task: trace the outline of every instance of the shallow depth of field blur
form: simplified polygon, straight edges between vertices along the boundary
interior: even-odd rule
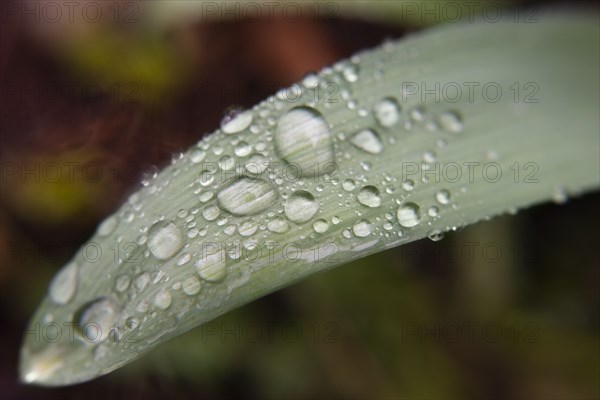
[[[217,128],[224,111],[232,105],[248,107],[312,72],[361,50],[409,34],[441,20],[443,16],[420,19],[387,1],[363,2],[354,8],[339,2],[322,2],[312,11],[285,14],[281,3],[259,17],[248,8],[236,15],[225,11],[243,3],[210,3],[212,9],[190,1],[114,2],[79,1],[71,21],[64,2],[50,2],[63,9],[61,18],[37,2],[2,2],[0,13],[0,151],[1,159],[0,260],[0,398],[300,398],[473,398],[588,399],[600,397],[600,274],[597,251],[600,194],[594,193],[559,204],[546,204],[451,233],[442,242],[420,241],[341,266],[256,301],[164,345],[147,356],[107,376],[69,388],[47,389],[19,385],[17,371],[18,350],[26,324],[45,292],[51,277],[95,231],[96,225],[139,187],[142,174],[169,162],[172,155],[187,148]],[[83,6],[101,6],[103,17],[91,22],[81,17]],[[537,2],[525,9],[534,12],[548,2]]]

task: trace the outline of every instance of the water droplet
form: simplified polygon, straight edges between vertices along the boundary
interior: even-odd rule
[[[214,181],[214,174],[210,171],[207,170],[203,170],[199,175],[198,181],[202,186],[206,187],[211,185]]]
[[[420,122],[424,121],[426,113],[425,108],[421,106],[415,106],[409,111],[409,115],[412,121],[416,122]]]
[[[353,233],[358,237],[366,237],[370,235],[372,230],[371,229],[371,225],[368,221],[364,220],[362,220],[355,223],[352,229]]]
[[[319,82],[319,80],[318,76],[314,73],[310,72],[312,73],[305,74],[307,75],[303,78],[302,83],[306,88],[310,88],[315,89]]]
[[[402,188],[407,191],[412,191],[414,188],[414,181],[407,179],[402,184]]]
[[[200,162],[205,158],[206,154],[204,151],[198,148],[194,148],[190,153],[189,157],[191,162],[195,164]]]
[[[427,235],[429,239],[435,242],[443,239],[445,235],[442,231],[436,229],[431,231],[430,230]]]
[[[429,216],[434,218],[438,216],[439,214],[439,209],[435,206],[430,206],[428,210],[428,214]]]
[[[252,151],[252,146],[246,142],[242,141],[236,145],[236,146],[234,150],[235,155],[239,157],[245,157],[249,155]]]
[[[160,309],[165,310],[170,307],[172,301],[172,297],[169,291],[165,290],[159,290],[154,297],[154,305]]]
[[[313,195],[309,192],[302,190],[293,192],[286,201],[284,207],[284,211],[287,218],[293,222],[302,223],[309,221],[317,212],[319,208],[318,204]]]
[[[358,79],[358,68],[356,65],[350,64],[346,64],[342,70],[342,76],[343,74],[345,80],[349,82],[356,82]]]
[[[324,233],[328,230],[329,226],[328,222],[323,219],[318,219],[313,223],[313,227],[316,233]]]
[[[129,276],[127,275],[121,275],[115,279],[115,287],[116,291],[121,292],[122,292],[126,291],[129,287],[131,280]]]
[[[147,245],[148,249],[157,259],[164,260],[169,259],[179,251],[183,245],[183,240],[181,232],[177,226],[168,220],[156,222],[150,229],[149,228]]]
[[[228,155],[223,155],[220,159],[218,163],[219,167],[223,170],[227,171],[232,169],[235,165],[235,162],[234,158]]]
[[[105,340],[108,336],[111,328],[116,323],[117,307],[110,299],[102,297],[92,302],[85,304],[79,311],[74,314],[79,328],[86,342],[90,342],[99,343]]]
[[[142,292],[147,286],[150,280],[150,278],[149,274],[144,272],[138,276],[134,282],[134,285],[136,289],[140,292]]]
[[[283,233],[289,230],[289,225],[286,220],[280,217],[276,217],[267,222],[267,229],[272,232],[279,233]]]
[[[373,154],[379,154],[383,149],[383,145],[377,133],[371,129],[363,129],[355,134],[349,139],[352,144],[356,147],[368,153]]]
[[[177,266],[181,266],[185,264],[190,261],[192,257],[191,254],[187,253],[184,253],[177,259],[176,264]]]
[[[115,216],[111,216],[107,218],[98,226],[97,230],[97,234],[100,236],[107,236],[111,234],[116,228],[118,224],[118,220]]]
[[[409,202],[404,204],[398,208],[397,212],[397,216],[399,224],[404,227],[413,227],[419,224],[421,216],[420,215],[420,210],[418,205],[414,203]]]
[[[278,194],[270,184],[261,179],[253,179],[246,177],[242,177],[225,186],[217,195],[217,198],[221,207],[232,214],[241,216],[258,214],[268,208],[278,199]]]
[[[256,222],[255,222],[251,220],[249,220],[242,222],[239,226],[238,231],[241,236],[250,236],[254,234],[257,230],[258,228]]]
[[[445,189],[442,189],[437,192],[435,196],[437,202],[443,205],[447,205],[449,203],[450,199],[451,196],[449,191]]]
[[[66,304],[73,298],[76,292],[78,283],[78,264],[71,262],[64,267],[63,267],[53,279],[50,285],[49,290],[50,297],[52,301],[58,304]]]
[[[355,181],[351,179],[347,179],[342,183],[342,187],[345,191],[350,192],[354,190],[356,186]]]
[[[211,282],[217,282],[223,280],[226,274],[225,255],[223,251],[218,251],[210,252],[208,251],[204,254],[196,261],[195,266],[200,277],[205,280]]]
[[[189,277],[184,280],[182,285],[184,293],[191,296],[195,295],[199,293],[201,289],[201,283],[199,279],[194,276],[190,276],[192,277]]]
[[[359,193],[357,195],[357,200],[362,204],[369,207],[374,208],[381,206],[381,199],[379,190],[374,186],[369,185],[364,187],[360,189]]]
[[[255,154],[250,157],[248,161],[245,165],[245,169],[251,174],[259,175],[267,169],[268,163],[267,158],[260,154]]]
[[[252,123],[253,119],[253,115],[251,111],[243,111],[237,107],[232,107],[226,111],[225,115],[221,121],[221,130],[227,134],[231,134],[239,132],[247,128]]]
[[[221,211],[219,207],[215,205],[210,205],[205,208],[202,212],[203,217],[208,221],[212,221],[216,220],[219,216]]]
[[[374,109],[373,107],[375,117],[378,123],[383,127],[388,128],[393,126],[397,124],[400,118],[400,107],[395,99],[391,98],[384,98],[375,104]]]
[[[567,202],[568,200],[568,195],[567,191],[564,186],[560,185],[559,185],[554,188],[553,195],[553,201],[557,204],[563,204]]]
[[[461,115],[455,111],[445,111],[438,116],[438,122],[441,127],[445,130],[450,133],[459,133],[463,131],[464,127]]]
[[[334,161],[333,138],[332,134],[327,123],[321,114],[313,108],[305,107],[298,107],[290,110],[279,119],[274,137],[275,141],[275,148],[278,155],[288,163],[298,168],[301,176],[311,176],[326,173],[325,165]],[[314,169],[315,164],[319,166],[318,171]]]

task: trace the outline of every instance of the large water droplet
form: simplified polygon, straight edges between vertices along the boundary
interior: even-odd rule
[[[276,150],[279,156],[288,163],[298,168],[301,176],[311,176],[323,174],[328,169],[326,164],[334,162],[333,136],[327,123],[321,114],[313,108],[305,107],[298,107],[290,110],[279,119],[274,137]]]
[[[102,297],[90,303],[85,304],[75,315],[79,329],[80,329],[85,341],[97,343],[104,341],[108,337],[110,330],[116,323],[117,307],[110,299]]]
[[[383,127],[388,128],[393,126],[397,124],[400,119],[400,107],[395,99],[391,98],[385,98],[380,101],[376,103],[373,109],[375,117],[378,123]]]
[[[205,280],[211,282],[217,282],[223,280],[226,274],[226,270],[225,255],[223,251],[218,251],[210,252],[208,251],[196,261],[195,266],[200,277]]]
[[[157,258],[161,260],[169,259],[179,251],[183,245],[183,238],[180,229],[175,224],[168,220],[164,220],[156,223],[149,229],[147,236],[148,236],[147,245],[149,251]]]
[[[76,263],[72,262],[63,267],[62,269],[53,279],[50,285],[49,290],[50,297],[56,304],[66,304],[72,299],[76,292],[78,283],[78,267]]]
[[[252,215],[260,213],[271,206],[278,199],[278,194],[270,184],[261,179],[253,179],[246,177],[242,177],[225,186],[217,195],[217,198],[221,207],[227,211],[235,215]]]
[[[360,189],[359,193],[357,195],[357,200],[362,204],[369,207],[374,208],[381,206],[381,199],[379,190],[374,186],[369,185],[364,187]]]
[[[404,227],[413,227],[419,224],[421,216],[420,215],[420,210],[418,205],[414,203],[409,202],[404,204],[398,208],[397,212],[397,216],[399,224]]]
[[[250,110],[246,111],[242,111],[238,108],[230,108],[226,113],[221,122],[221,130],[227,134],[231,134],[239,132],[247,128],[252,123],[253,119],[253,115]]]
[[[463,131],[464,127],[463,123],[462,118],[458,112],[454,111],[445,111],[438,116],[438,122],[441,127],[445,130],[450,133],[459,133]]]
[[[319,207],[317,202],[311,193],[303,190],[299,190],[291,194],[285,203],[284,210],[286,217],[290,220],[297,223],[303,223],[309,221],[316,213]]]
[[[377,133],[371,129],[363,129],[355,134],[349,139],[352,144],[356,147],[368,153],[373,154],[379,154],[383,149],[383,145]]]

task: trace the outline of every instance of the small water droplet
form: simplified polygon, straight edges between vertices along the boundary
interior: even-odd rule
[[[276,217],[267,222],[267,229],[272,232],[277,233],[284,233],[289,230],[289,225],[286,220],[280,217]]]
[[[420,210],[418,205],[414,203],[409,202],[404,204],[398,208],[397,212],[397,216],[399,224],[404,227],[413,227],[419,224],[421,216],[420,215]]]
[[[223,251],[206,251],[206,254],[204,254],[196,261],[195,266],[200,277],[209,282],[218,282],[224,279],[226,272],[225,255]]]
[[[318,219],[313,223],[313,227],[316,233],[324,233],[328,230],[329,226],[329,224],[323,219]]]
[[[88,342],[92,342],[99,343],[104,341],[108,336],[111,328],[116,323],[117,307],[110,299],[103,297],[86,304],[78,311],[75,314],[78,326],[84,338]]]
[[[202,150],[198,148],[196,148],[191,151],[189,156],[190,160],[193,164],[199,163],[204,160],[204,159],[206,155],[205,151]]]
[[[184,253],[177,259],[176,264],[177,266],[181,266],[185,264],[190,261],[192,257],[191,254],[187,253]]]
[[[442,231],[436,229],[431,231],[430,230],[427,235],[429,239],[435,242],[443,239],[445,235]]]
[[[375,104],[374,109],[373,107],[375,117],[378,123],[383,127],[388,128],[393,126],[397,124],[400,119],[400,107],[395,99],[391,98],[384,98]]]
[[[49,294],[52,301],[58,304],[66,304],[73,298],[76,292],[78,283],[78,264],[71,262],[64,267],[63,267],[53,279],[49,287]]]
[[[227,110],[221,122],[221,130],[227,134],[231,134],[239,132],[247,128],[252,123],[253,119],[253,115],[250,110],[246,111],[242,111],[239,107],[232,107]]]
[[[334,161],[333,138],[329,125],[318,111],[309,107],[297,107],[291,109],[279,119],[274,137],[276,153],[289,164],[298,168],[301,176],[313,176],[317,174],[324,174],[327,170],[326,166]],[[319,166],[318,170],[313,169],[315,165]]]
[[[353,233],[358,237],[366,237],[370,235],[372,230],[371,228],[371,224],[366,220],[362,220],[355,223],[352,229]]]
[[[284,211],[287,218],[291,221],[297,223],[303,223],[309,221],[317,212],[319,208],[318,204],[313,195],[309,192],[303,190],[299,190],[291,194],[286,201],[284,207]]]
[[[212,221],[216,220],[219,216],[221,211],[219,207],[215,205],[210,205],[205,208],[202,212],[203,217],[208,221]]]
[[[134,284],[135,288],[140,292],[142,292],[147,286],[150,281],[150,277],[148,273],[145,272],[141,274],[135,279]]]
[[[115,216],[111,216],[107,218],[98,226],[97,230],[97,234],[104,237],[110,235],[116,228],[118,224],[118,220]]]
[[[253,154],[248,160],[244,167],[250,174],[259,175],[267,169],[268,165],[268,160],[263,155],[259,154]]]
[[[362,187],[357,195],[357,200],[362,204],[369,207],[374,208],[381,206],[381,199],[380,192],[375,186],[369,185]]]
[[[343,74],[345,80],[352,83],[357,81],[358,79],[358,68],[356,65],[350,64],[345,65],[342,70],[342,76]]]
[[[447,205],[449,203],[450,199],[451,196],[449,191],[445,189],[442,189],[437,192],[435,196],[437,202],[443,205]]]
[[[435,206],[430,206],[428,210],[428,214],[429,216],[434,218],[438,216],[439,214],[439,209]]]
[[[342,187],[345,191],[350,192],[354,190],[356,186],[355,181],[351,179],[347,179],[342,183]]]
[[[220,159],[218,163],[219,167],[223,170],[226,171],[230,170],[234,167],[235,163],[235,162],[234,158],[228,155],[223,155]]]
[[[412,191],[414,188],[414,181],[407,179],[402,184],[402,188],[407,191]]]
[[[378,135],[374,130],[370,129],[363,129],[355,134],[349,139],[352,144],[359,149],[371,154],[379,154],[383,149],[383,145]]]
[[[169,291],[165,290],[159,290],[154,297],[154,305],[160,309],[165,310],[170,307],[172,301],[172,297]]]
[[[464,127],[461,115],[458,112],[450,110],[451,111],[446,111],[440,114],[437,119],[440,126],[446,131],[450,133],[459,133],[463,131]]]
[[[199,279],[194,276],[192,276],[185,279],[182,284],[183,290],[184,293],[191,296],[195,295],[199,293],[201,289],[201,283]]]
[[[126,291],[129,287],[131,280],[129,276],[127,275],[121,275],[116,278],[115,283],[115,287],[116,291],[121,292],[122,292]]]
[[[255,221],[249,220],[248,220],[241,223],[238,228],[238,231],[241,236],[250,236],[254,234],[257,231],[258,227]]]
[[[272,186],[262,179],[252,179],[248,177],[242,177],[229,184],[219,191],[217,198],[221,207],[232,214],[241,216],[257,214],[267,209],[276,201],[279,196]]]
[[[554,188],[553,195],[553,201],[557,204],[563,204],[567,202],[568,200],[568,195],[567,191],[564,186],[560,185],[559,185]]]
[[[235,155],[239,157],[245,157],[249,155],[252,151],[252,146],[248,143],[244,141],[240,141],[236,146],[234,150]]]
[[[156,223],[149,229],[147,245],[148,249],[157,259],[164,260],[169,259],[179,251],[183,245],[183,238],[180,229],[175,224],[168,220],[164,220]]]

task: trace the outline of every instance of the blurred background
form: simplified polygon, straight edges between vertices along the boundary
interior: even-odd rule
[[[597,251],[600,194],[594,193],[560,204],[543,205],[454,232],[439,242],[424,240],[377,254],[316,276],[247,305],[160,347],[149,355],[105,377],[70,388],[44,389],[18,384],[17,365],[19,347],[26,324],[44,294],[51,277],[93,233],[97,224],[138,188],[142,175],[169,162],[171,155],[184,150],[218,127],[225,110],[232,106],[248,107],[306,75],[353,53],[445,21],[443,2],[426,2],[433,11],[424,16],[422,2],[276,2],[266,8],[262,2],[122,1],[45,1],[2,1],[0,13],[0,154],[1,158],[0,243],[0,397],[5,399],[176,398],[348,398],[464,399],[480,398],[591,399],[600,398],[600,274]],[[544,7],[573,7],[573,3],[543,2],[501,3],[522,19]],[[493,2],[478,2],[478,10]]]

